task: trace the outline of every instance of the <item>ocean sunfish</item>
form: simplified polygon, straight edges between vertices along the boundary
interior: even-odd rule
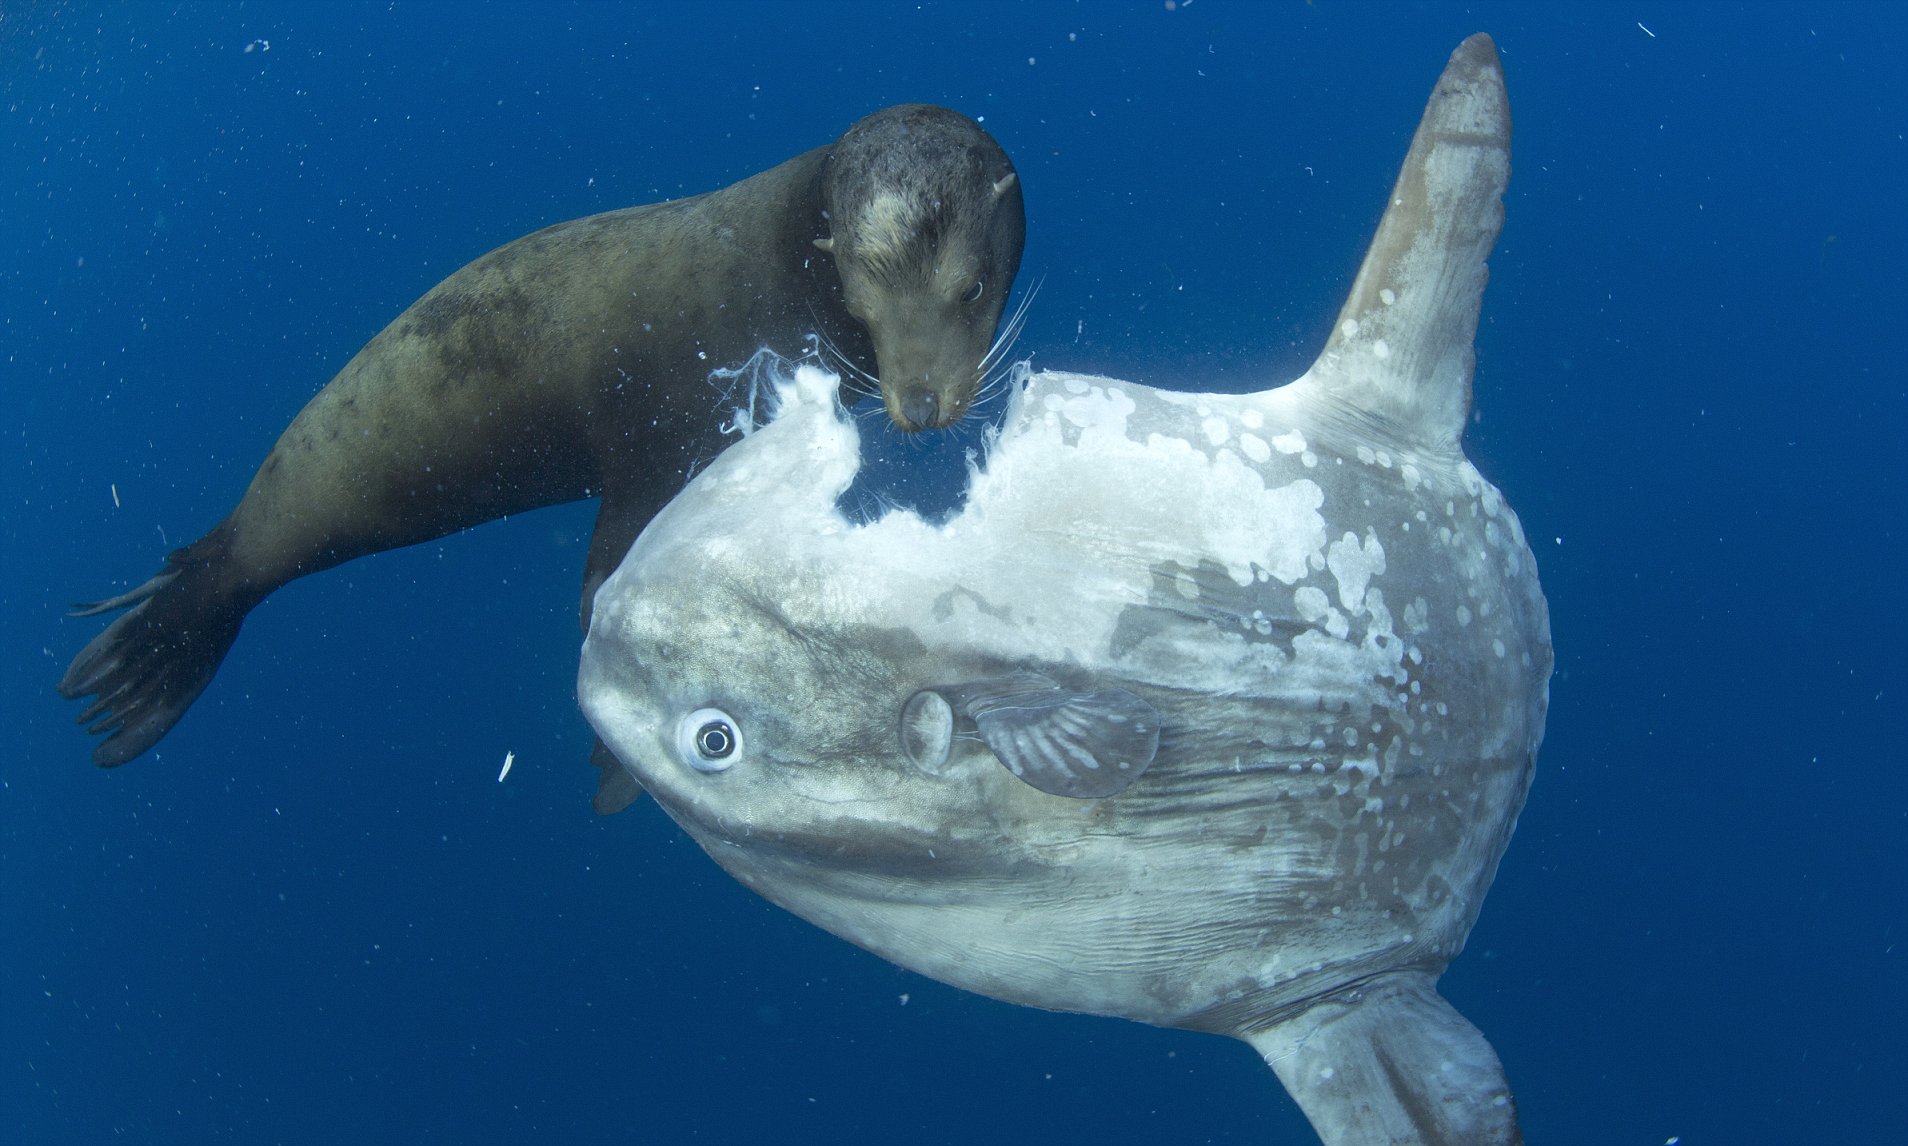
[[[781,391],[777,417],[723,454],[655,518],[599,593],[578,679],[582,706],[600,738],[679,824],[734,877],[781,906],[908,969],[1000,1000],[1238,1036],[1262,1054],[1328,1145],[1418,1142],[1472,1146],[1520,1140],[1512,1094],[1493,1048],[1434,988],[1470,932],[1526,796],[1545,722],[1552,651],[1538,571],[1515,514],[1463,455],[1476,325],[1508,176],[1509,112],[1493,42],[1478,34],[1459,47],[1437,84],[1369,252],[1323,354],[1296,382],[1248,395],[1176,393],[1101,377],[1042,372],[1024,380],[957,513],[937,524],[904,510],[858,525],[836,509],[859,464],[857,432],[827,374],[805,367]]]

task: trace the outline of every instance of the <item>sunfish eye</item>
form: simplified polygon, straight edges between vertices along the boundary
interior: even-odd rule
[[[964,304],[971,304],[978,301],[984,295],[984,279],[976,279],[959,301]]]
[[[728,725],[720,721],[710,721],[701,726],[696,735],[696,747],[698,754],[707,759],[723,759],[732,754],[734,748],[733,729]]]
[[[702,708],[685,715],[678,725],[676,747],[680,759],[691,768],[706,773],[718,772],[731,768],[742,756],[743,740],[736,722],[727,714],[718,709]]]

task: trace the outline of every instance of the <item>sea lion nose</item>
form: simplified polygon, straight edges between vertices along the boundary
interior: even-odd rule
[[[922,389],[913,391],[902,397],[901,411],[909,429],[916,430],[937,426],[940,408],[938,394],[932,390]]]

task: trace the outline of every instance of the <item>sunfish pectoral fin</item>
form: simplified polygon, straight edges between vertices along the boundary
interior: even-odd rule
[[[988,748],[1017,778],[1046,793],[1075,798],[1101,798],[1122,792],[1151,765],[1158,749],[1160,717],[1152,705],[1129,691],[1116,688],[1082,692],[1062,689],[1041,678],[1025,674],[995,681],[973,682],[953,693],[958,708],[973,721]]]
[[[1522,1141],[1511,1093],[1497,1055],[1481,1033],[1436,992],[1432,977],[1421,972],[1386,974],[1327,999],[1270,1028],[1244,1036],[1265,1059],[1313,1125],[1324,1146],[1361,1146],[1368,1143],[1421,1144],[1425,1146],[1514,1146]]]
[[[1488,271],[1485,263],[1503,225],[1502,197],[1509,179],[1510,116],[1501,67],[1491,38],[1477,33],[1457,48],[1439,79],[1416,132],[1376,234],[1326,347],[1306,377],[1356,410],[1376,415],[1423,445],[1456,448],[1470,408],[1475,332]]]

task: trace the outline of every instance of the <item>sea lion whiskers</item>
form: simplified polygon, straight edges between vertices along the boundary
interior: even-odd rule
[[[1024,328],[1032,301],[1042,282],[1037,280],[1022,297],[1011,316],[1003,323],[999,334],[980,366],[981,381],[967,414],[972,415],[980,407],[1007,391],[1013,380],[1023,372],[1028,360],[1010,360],[1009,355]]]
[[[1006,357],[1024,328],[1031,293],[1019,306],[1003,328],[1004,332],[987,354],[978,371],[981,379],[974,396],[957,419],[938,428],[950,432],[958,439],[966,438],[974,425],[989,423],[993,415],[987,407],[1008,392],[1012,382],[1025,368],[1025,361],[1008,361]],[[884,407],[851,410],[858,419],[872,418],[886,412]],[[878,392],[863,392],[856,389],[857,395],[864,397],[878,396]]]
[[[976,368],[980,380],[974,398],[960,418],[942,429],[950,429],[974,418],[981,407],[1002,393],[1014,374],[1017,363],[1008,361],[1008,356],[1024,329],[1034,299],[1042,282],[1036,281],[1017,303],[1015,309],[1001,324],[1000,331]],[[845,389],[857,398],[878,397],[880,393],[880,380],[859,367],[825,334],[818,331],[815,335],[816,348],[814,355],[822,364],[843,379]],[[885,413],[885,409],[855,410],[856,418],[869,417],[877,413]]]
[[[1024,377],[1032,372],[1030,356],[1003,364],[997,371],[986,379],[976,395],[974,406],[979,407],[1010,391],[1016,380]]]
[[[1044,282],[1043,278],[1032,283],[1017,304],[1013,313],[1001,326],[991,347],[979,365],[978,372],[984,377],[1004,361],[1006,355],[1023,331],[1031,304]]]
[[[832,372],[844,380],[845,387],[857,398],[878,397],[881,391],[879,378],[857,365],[822,327],[819,314],[811,300],[809,305],[811,313],[817,320],[817,329],[812,333],[813,343],[810,353]]]

